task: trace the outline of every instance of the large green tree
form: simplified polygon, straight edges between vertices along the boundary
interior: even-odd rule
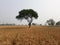
[[[21,19],[25,19],[29,22],[28,26],[29,24],[29,29],[34,18],[37,19],[38,17],[38,16],[37,12],[32,9],[24,9],[20,11],[19,10],[19,15],[15,17],[17,18],[15,19],[23,20]]]

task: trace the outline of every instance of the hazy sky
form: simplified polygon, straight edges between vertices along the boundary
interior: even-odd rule
[[[18,14],[18,10],[19,11],[23,9],[31,9],[35,10],[38,14],[39,17],[37,18],[39,19],[32,21],[38,23],[38,24],[42,23],[43,25],[46,21],[47,20],[51,18],[55,20],[55,21],[59,21],[60,19],[60,0],[0,0],[0,23],[11,23],[20,24],[18,23],[22,24],[26,24],[27,22],[28,21],[24,22],[26,21],[21,22],[19,21],[15,18]]]

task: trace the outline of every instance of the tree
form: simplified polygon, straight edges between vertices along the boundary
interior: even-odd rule
[[[59,20],[56,24],[56,26],[60,26],[60,22]]]
[[[25,19],[29,22],[28,26],[29,24],[29,29],[34,18],[37,19],[38,17],[37,11],[36,13],[34,10],[30,9],[24,9],[20,11],[19,10],[19,15],[15,17],[17,18],[15,19],[23,20],[21,19]]]
[[[55,25],[55,21],[53,19],[49,19],[49,21],[48,19],[46,23],[50,26],[54,26]]]
[[[32,25],[36,25],[36,23],[32,23]]]
[[[42,26],[42,24],[39,25]]]

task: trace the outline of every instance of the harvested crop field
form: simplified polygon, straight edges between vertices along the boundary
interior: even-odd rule
[[[33,26],[30,28],[27,27],[29,26],[0,26],[0,45],[60,45],[60,27],[54,26],[55,27],[47,26]]]

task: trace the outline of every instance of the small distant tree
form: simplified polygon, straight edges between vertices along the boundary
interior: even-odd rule
[[[55,25],[55,21],[53,19],[49,19],[49,21],[48,19],[46,23],[50,26],[54,26]]]
[[[32,23],[32,25],[37,25],[34,23]]]
[[[37,19],[38,17],[37,11],[36,13],[34,10],[30,9],[24,9],[20,11],[19,10],[19,15],[15,17],[17,18],[15,19],[23,20],[21,19],[25,19],[29,22],[28,26],[29,24],[29,29],[33,20],[33,18]]]
[[[42,26],[42,24],[39,25]]]
[[[56,26],[60,26],[60,22],[59,20],[56,24]]]

